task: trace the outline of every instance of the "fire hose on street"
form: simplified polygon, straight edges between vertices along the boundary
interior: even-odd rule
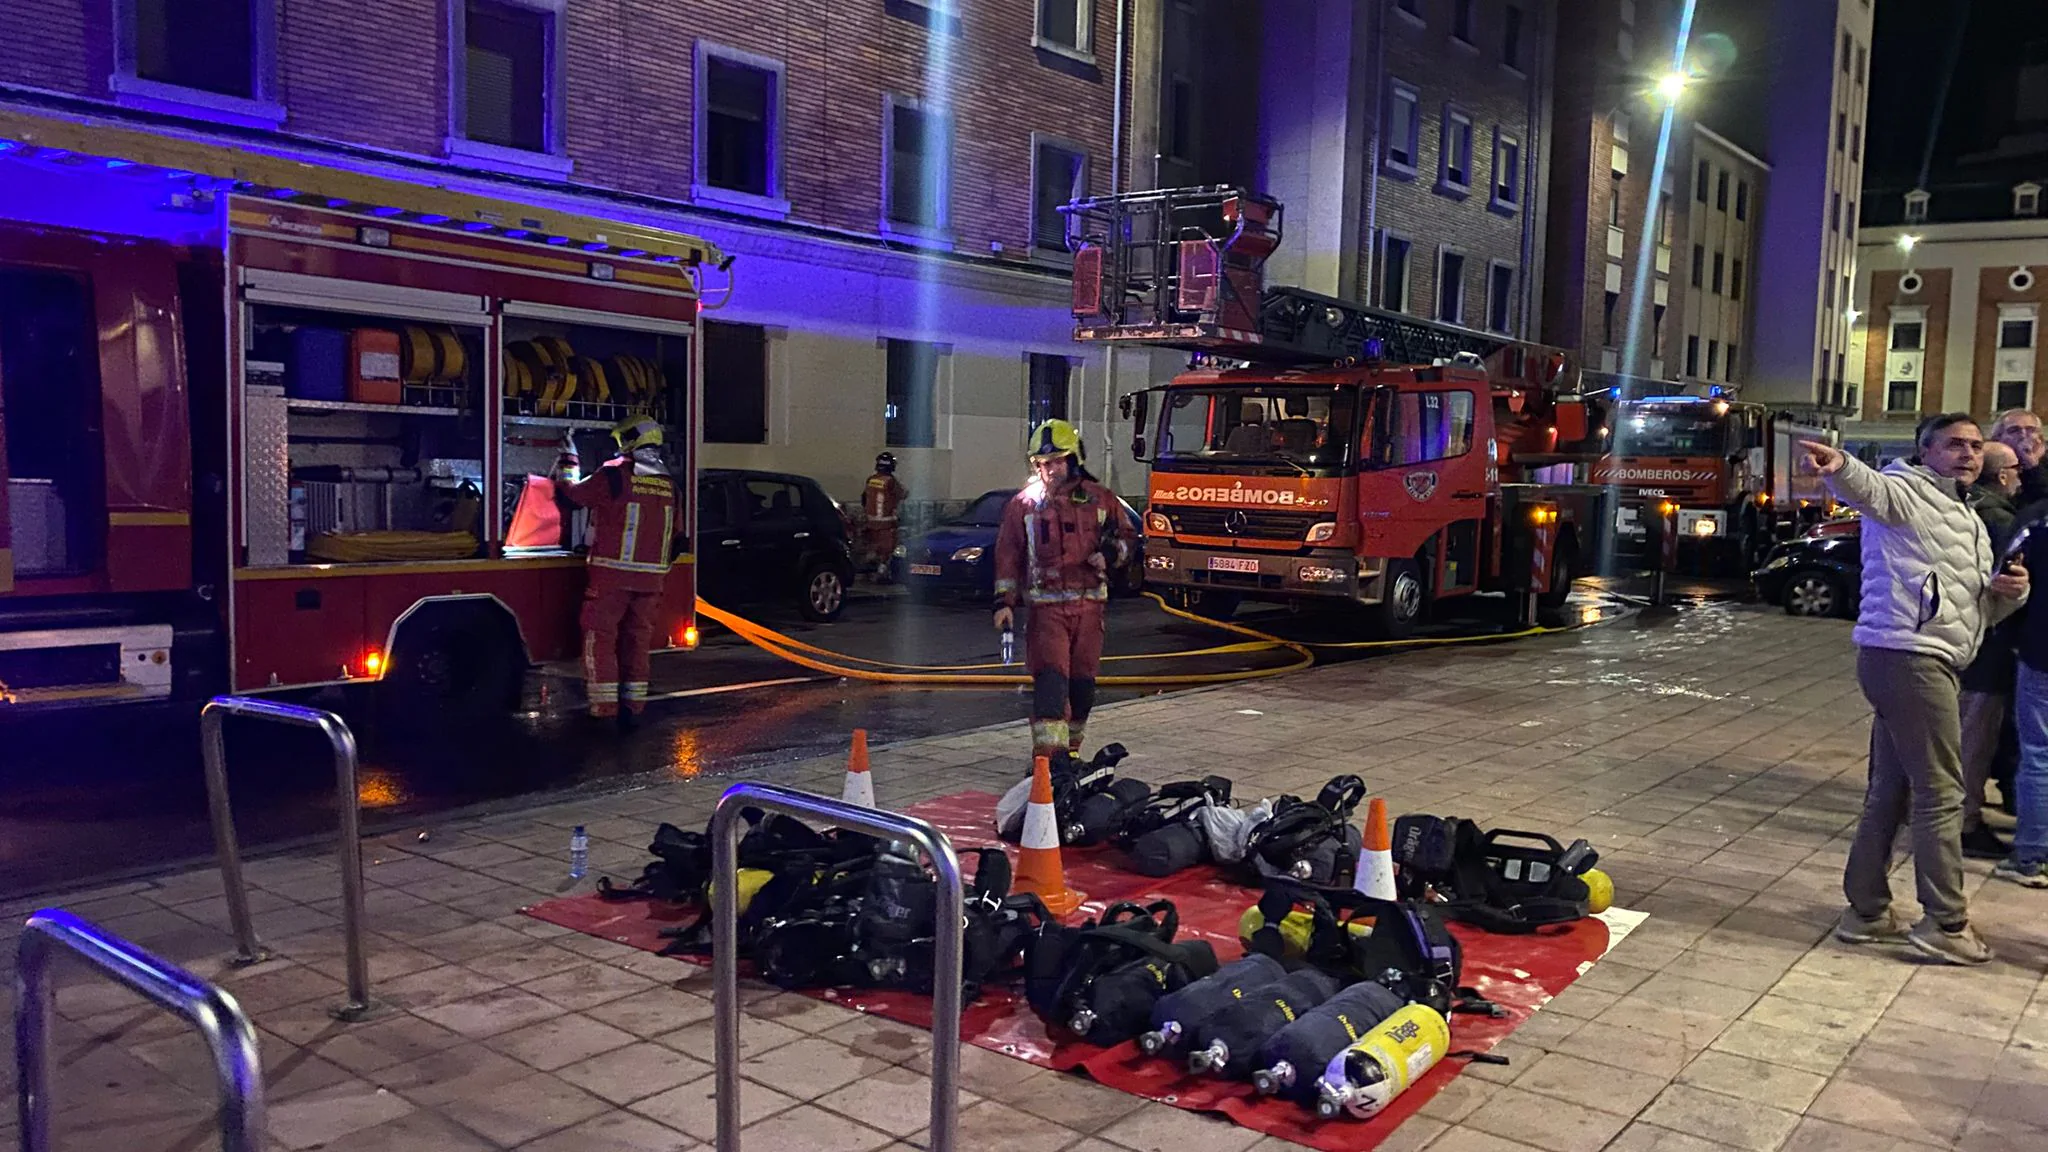
[[[1096,680],[1103,687],[1183,687],[1234,683],[1270,678],[1304,670],[1315,664],[1315,650],[1348,651],[1387,648],[1415,648],[1495,642],[1573,631],[1586,626],[1536,627],[1482,635],[1340,642],[1314,642],[1290,640],[1237,623],[1217,620],[1173,607],[1154,592],[1144,596],[1171,616],[1248,638],[1244,642],[1178,652],[1107,655],[1104,662],[1177,660],[1273,650],[1288,652],[1293,659],[1271,667],[1212,672],[1105,675]],[[1030,686],[1032,678],[1006,664],[924,665],[894,663],[841,653],[807,643],[699,600],[698,613],[759,648],[806,669],[835,677],[900,686],[985,688]]]

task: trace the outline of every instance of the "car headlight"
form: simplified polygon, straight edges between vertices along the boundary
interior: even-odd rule
[[[1146,531],[1151,534],[1162,535],[1170,535],[1173,530],[1172,522],[1166,514],[1159,512],[1149,512],[1146,517]]]
[[[981,546],[966,546],[958,549],[952,553],[950,559],[955,562],[966,563],[978,563],[984,555],[985,549]]]
[[[897,558],[904,558],[908,556],[908,547],[900,544],[893,549],[893,556]]]
[[[1306,536],[1306,543],[1311,544],[1323,543],[1334,539],[1337,534],[1338,526],[1336,522],[1321,522],[1312,525],[1308,530]]]

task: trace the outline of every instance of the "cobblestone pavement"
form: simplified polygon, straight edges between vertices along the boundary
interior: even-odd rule
[[[1136,749],[1128,768],[1157,780],[1208,770],[1234,775],[1242,795],[1312,790],[1335,771],[1359,771],[1399,811],[1425,810],[1591,837],[1617,881],[1620,902],[1651,918],[1504,1045],[1510,1067],[1473,1066],[1382,1146],[1393,1152],[1628,1152],[2012,1150],[2048,1148],[2047,897],[1971,873],[1977,921],[2001,954],[1988,970],[1928,967],[1896,952],[1844,948],[1824,938],[1838,909],[1838,876],[1862,789],[1867,713],[1853,682],[1846,625],[1710,605],[1661,621],[1637,620],[1517,645],[1439,649],[1274,680],[1109,707],[1090,731]],[[721,784],[708,778],[378,840],[368,846],[374,994],[386,1006],[371,1023],[337,1025],[325,1013],[342,991],[336,872],[316,856],[266,858],[248,866],[258,924],[279,957],[243,971],[222,966],[229,943],[217,876],[204,870],[19,905],[58,903],[229,986],[261,1030],[273,1145],[286,1149],[572,1152],[693,1149],[712,1138],[709,984],[699,970],[538,923],[514,910],[562,891],[568,827],[588,825],[593,873],[636,874],[654,821],[702,824]],[[753,989],[744,1036],[748,1148],[795,1152],[916,1147],[924,1119],[926,1039],[912,1030],[801,997]],[[68,970],[58,996],[60,1144],[74,1148],[198,1150],[211,1143],[208,1065],[198,1039],[130,996]],[[964,1053],[963,1148],[1025,1152],[1240,1152],[1290,1147],[1228,1124],[1150,1103],[968,1047]],[[1020,763],[1021,730],[972,732],[877,750],[877,787],[885,804],[1009,784]],[[774,772],[777,782],[832,792],[842,766],[834,760]],[[1909,865],[1894,882],[1910,900]]]

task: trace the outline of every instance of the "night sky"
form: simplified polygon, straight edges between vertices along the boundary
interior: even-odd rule
[[[2048,59],[2048,4],[2040,0],[1877,0],[1865,182],[1872,186],[1911,186],[1918,181],[1950,52],[1957,61],[1932,153],[1937,183],[1941,169],[1963,155],[1988,150],[2015,128],[2013,113],[2015,72],[2031,51],[2036,59]]]

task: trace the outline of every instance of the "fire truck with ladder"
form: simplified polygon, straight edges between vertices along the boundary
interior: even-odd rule
[[[697,238],[430,186],[363,162],[307,163],[46,106],[0,105],[0,674],[0,698],[19,708],[370,682],[398,705],[444,717],[511,706],[528,663],[572,658],[579,650],[583,514],[534,495],[527,529],[514,530],[527,475],[548,473],[567,434],[590,460],[609,455],[607,430],[626,416],[651,413],[665,423],[684,525],[693,524],[700,275],[731,262]],[[665,647],[695,644],[692,533],[680,532],[659,626]]]
[[[1716,386],[1700,389],[1650,385],[1660,394],[1645,394],[1644,382],[1612,385],[1607,450],[1589,463],[1586,481],[1618,489],[1617,542],[1625,551],[1643,546],[1648,536],[1644,511],[1669,503],[1677,505],[1678,548],[1684,563],[1745,575],[1774,545],[1833,513],[1833,501],[1817,477],[1799,470],[1797,441],[1835,442],[1837,434],[1823,416],[1741,401],[1736,391]]]
[[[1266,287],[1262,265],[1282,240],[1282,206],[1234,187],[1205,187],[1077,200],[1066,207],[1074,265],[1076,339],[1159,346],[1193,353],[1191,369],[1167,382],[1123,397],[1124,414],[1134,421],[1134,454],[1152,466],[1146,522],[1146,578],[1207,615],[1226,616],[1244,601],[1358,604],[1381,636],[1404,637],[1437,605],[1486,591],[1504,591],[1554,617],[1561,612],[1573,577],[1591,570],[1614,518],[1605,489],[1544,481],[1522,459],[1584,439],[1588,431],[1575,368],[1560,350],[1392,313],[1289,287]]]

